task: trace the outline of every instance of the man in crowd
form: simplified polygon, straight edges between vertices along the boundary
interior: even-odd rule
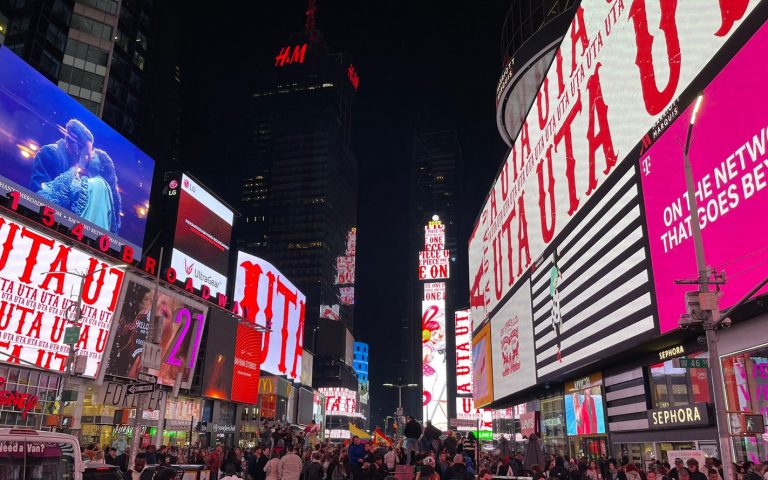
[[[693,458],[689,458],[686,463],[688,468],[690,480],[708,480],[706,475],[699,471],[699,462]]]
[[[453,464],[449,470],[447,476],[447,480],[474,480],[474,474],[469,473],[464,463],[464,457],[460,454],[456,454],[453,460]]]
[[[404,448],[406,451],[407,464],[412,464],[412,452],[416,450],[419,444],[418,440],[422,433],[422,427],[412,416],[408,416],[408,420],[404,428],[404,435],[406,439],[404,444]]]
[[[300,449],[298,453],[292,450],[288,450],[288,453],[280,459],[279,467],[278,469],[280,480],[299,480],[303,468],[303,464],[300,454]]]

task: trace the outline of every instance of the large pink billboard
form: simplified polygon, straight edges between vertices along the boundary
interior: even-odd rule
[[[759,30],[703,92],[704,98],[696,119],[690,150],[700,221],[707,264],[719,272],[725,269],[727,282],[721,289],[720,305],[721,310],[734,304],[768,274],[768,223],[764,214],[768,209],[768,155],[766,151],[768,132],[768,90],[764,87],[768,74],[768,23]],[[683,164],[683,146],[693,109],[690,105],[640,159],[640,165],[661,333],[677,328],[680,315],[685,312],[685,291],[696,289],[695,285],[676,285],[675,279],[696,279],[697,270],[688,209]]]

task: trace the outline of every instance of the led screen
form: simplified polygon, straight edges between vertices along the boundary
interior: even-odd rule
[[[325,407],[326,415],[333,416],[343,416],[358,417],[362,415],[358,411],[357,396],[357,392],[346,388],[332,388],[324,387],[318,389],[319,393],[325,397]]]
[[[523,276],[606,183],[618,171],[622,161],[734,32],[759,1],[744,2],[743,8],[725,8],[717,2],[612,2],[586,0],[581,3],[535,100],[479,215],[469,243],[470,282],[472,315],[479,322],[491,315]]]
[[[0,361],[8,361],[9,356],[39,367],[56,371],[64,371],[69,348],[63,343],[67,317],[76,318],[74,310],[81,280],[78,275],[85,274],[82,293],[82,328],[77,344],[78,354],[88,357],[84,376],[95,377],[106,346],[125,271],[115,268],[115,263],[107,262],[82,250],[71,247],[36,229],[30,228],[9,216],[0,214]]]
[[[491,347],[490,325],[486,323],[473,338],[472,347],[473,379],[473,398],[476,406],[481,406],[486,405],[493,401],[493,373]]]
[[[239,323],[237,327],[237,333],[234,351],[234,358],[233,381],[231,395],[231,401],[253,405],[257,403],[260,374],[259,364],[263,333],[257,330],[252,326]]]
[[[584,435],[605,434],[604,403],[600,384],[588,383],[582,388],[567,388],[565,394],[566,433],[570,436]],[[577,382],[570,382],[566,385],[578,384],[578,380]]]
[[[244,252],[238,252],[234,293],[234,298],[245,319],[272,330],[264,333],[259,361],[262,370],[275,375],[284,375],[291,379],[300,380],[302,363],[303,337],[306,297],[280,271],[267,261]]]
[[[422,301],[422,325],[423,395],[424,421],[430,420],[433,425],[442,430],[447,429],[448,418],[447,413],[447,379],[446,356],[446,341],[445,300],[436,301]]]
[[[472,322],[470,317],[469,310],[461,310],[454,313],[455,328],[456,362],[456,395],[472,395],[472,357],[471,353],[472,341]]]
[[[768,67],[763,59],[768,51],[768,26],[764,25],[703,91],[703,100],[695,121],[689,155],[691,160],[704,247],[707,264],[721,271],[725,270],[727,283],[721,288],[720,309],[733,305],[766,276],[768,223],[760,220],[768,209],[768,196],[766,140],[768,133],[768,96],[763,81],[768,75]],[[677,328],[680,315],[686,312],[685,291],[693,289],[691,285],[676,285],[675,280],[697,278],[697,270],[691,228],[691,217],[687,202],[682,149],[694,106],[689,106],[639,160],[661,331],[666,332]]]
[[[157,328],[161,329],[159,343],[162,355],[161,369],[149,369],[149,373],[157,377],[158,384],[173,386],[180,375],[182,388],[189,388],[197,359],[208,307],[203,304],[164,287],[157,287],[153,282],[134,275],[128,275],[125,281],[120,303],[118,324],[114,328],[112,347],[110,351],[106,373],[115,376],[135,379],[141,368],[141,356],[144,344],[147,340],[150,325],[149,321],[155,293],[157,292],[155,316],[157,320]]]
[[[492,318],[490,323],[491,331],[493,361],[494,397],[500,398],[536,384],[536,369],[534,356],[532,318],[530,284],[525,282]]]
[[[212,309],[209,314],[206,347],[205,366],[203,374],[202,396],[222,400],[229,400],[233,383],[234,358],[235,354],[234,345],[237,334],[237,319],[231,315],[222,311]]]
[[[183,282],[191,277],[195,290],[206,286],[214,296],[226,293],[230,245],[234,212],[218,200],[201,185],[184,173],[181,178],[178,207],[171,264],[177,273],[177,278]]]
[[[110,246],[117,250],[127,243],[139,256],[143,244],[154,165],[154,161],[6,48],[0,50],[0,124],[2,131],[0,138],[0,195],[14,190],[20,192],[20,203],[36,211],[43,205],[51,206],[57,211],[56,221],[68,227],[83,223],[83,235],[89,238],[98,238],[105,234],[110,238]]]

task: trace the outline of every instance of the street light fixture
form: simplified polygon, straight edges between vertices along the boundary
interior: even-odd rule
[[[705,331],[706,339],[711,365],[715,412],[721,458],[724,470],[724,478],[731,478],[732,460],[731,449],[725,402],[723,395],[723,378],[719,356],[716,329],[725,325],[719,311],[717,292],[710,291],[710,283],[724,283],[720,279],[710,280],[710,271],[706,263],[703,242],[698,214],[698,205],[689,153],[694,125],[704,96],[700,94],[696,100],[687,130],[684,151],[684,166],[689,212],[691,216],[691,231],[693,239],[698,273],[698,278],[696,282],[699,286],[698,292],[686,292],[686,299],[689,306],[690,314],[680,319],[680,326],[686,328],[693,324],[699,324]]]
[[[418,384],[413,383],[405,384],[398,384],[386,383],[382,385],[385,387],[396,388],[398,389],[398,405],[397,416],[401,424],[403,419],[399,418],[403,416],[402,399],[402,389],[405,388],[418,387]]]

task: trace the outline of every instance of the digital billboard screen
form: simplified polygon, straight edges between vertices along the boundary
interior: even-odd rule
[[[472,344],[472,322],[470,316],[469,310],[459,310],[454,312],[456,356],[456,395],[472,395],[472,354],[471,350]]]
[[[226,294],[229,257],[234,212],[206,189],[188,175],[182,173],[179,184],[173,184],[178,180],[172,180],[169,186],[169,192],[177,191],[179,197],[171,262],[171,266],[177,272],[177,276],[182,282],[191,277],[194,289],[207,288],[214,297],[220,294]]]
[[[493,365],[494,395],[497,399],[516,392],[536,384],[536,369],[534,351],[530,283],[527,281],[522,283],[514,294],[490,320]]]
[[[600,375],[592,375],[584,378],[566,383],[565,400],[566,434],[570,436],[605,434],[605,426],[604,403],[602,392],[602,379]]]
[[[234,346],[238,324],[237,319],[228,313],[217,309],[211,309],[208,320],[208,330],[206,342],[206,348],[205,365],[203,373],[203,381],[202,396],[226,401],[230,399],[233,382],[233,375],[235,350]]]
[[[482,406],[489,404],[494,400],[493,386],[493,376],[490,323],[485,323],[474,336],[472,341],[473,385],[473,397],[475,405]]]
[[[39,230],[31,228],[9,216],[0,213],[0,316],[0,361],[24,362],[46,369],[63,372],[70,348],[63,343],[67,317],[76,318],[74,309],[81,281],[80,275],[85,275],[82,293],[82,323],[77,346],[79,355],[88,356],[84,376],[95,377],[105,350],[125,273],[112,262],[108,262],[85,251],[70,246]]]
[[[155,315],[159,332],[162,359],[160,369],[149,369],[149,373],[157,377],[157,384],[173,386],[181,374],[181,388],[189,388],[197,359],[208,308],[207,306],[165,287],[157,287],[152,281],[130,274],[125,279],[118,309],[120,315],[114,328],[112,347],[109,354],[106,373],[114,376],[135,379],[141,368],[141,354],[149,333],[151,308],[157,291]]]
[[[275,267],[267,261],[244,252],[238,252],[234,292],[234,299],[244,318],[248,321],[267,327],[270,331],[263,334],[262,346],[259,358],[262,370],[275,375],[286,375],[289,379],[298,381],[301,377],[301,360],[303,349],[303,335],[306,305],[306,296],[296,287]]]
[[[215,308],[210,311],[208,322],[208,329],[202,395],[211,398],[249,404],[257,404],[259,384],[259,363],[262,335],[254,326],[245,324],[229,312]]]
[[[143,243],[154,167],[154,161],[51,82],[6,48],[0,48],[0,124],[3,133],[0,137],[0,194],[18,190],[21,204],[35,211],[45,204],[56,209],[56,221],[70,228],[82,223],[84,236],[95,240],[106,234],[110,239],[110,246],[118,252],[124,244],[132,247],[139,258]]]
[[[442,430],[448,429],[447,401],[446,329],[445,308],[445,300],[434,301],[430,300],[422,302],[422,352],[423,374],[422,378],[423,392],[424,421],[430,420],[433,425]]]
[[[516,284],[589,202],[618,170],[622,162],[701,71],[758,4],[758,0],[744,1],[741,8],[719,8],[716,1],[707,9],[698,2],[606,2],[602,0],[584,0],[580,5],[515,141],[479,215],[469,241],[469,277],[471,314],[479,322],[490,316]]]
[[[768,75],[768,67],[764,60],[768,51],[768,25],[763,25],[758,31],[703,91],[703,100],[695,120],[689,154],[691,162],[706,262],[719,272],[726,271],[726,284],[721,287],[720,307],[725,308],[733,305],[766,276],[768,224],[760,219],[768,209],[768,191],[765,173],[768,168],[768,156],[765,145],[768,134],[768,96],[763,81]],[[662,333],[678,328],[679,315],[686,312],[685,293],[692,286],[675,284],[675,280],[697,278],[696,260],[691,228],[691,215],[688,207],[682,148],[694,109],[692,104],[681,113],[640,159],[641,177],[660,324]]]

